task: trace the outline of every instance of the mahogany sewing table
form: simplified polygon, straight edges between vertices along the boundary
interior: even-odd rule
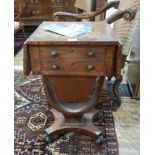
[[[98,101],[98,97],[99,93],[103,87],[104,77],[110,77],[115,76],[116,80],[114,84],[114,91],[115,99],[113,105],[115,110],[119,107],[121,102],[120,97],[118,91],[118,87],[121,81],[121,66],[122,52],[121,45],[118,38],[114,35],[109,25],[106,21],[100,22],[88,22],[92,27],[92,31],[77,37],[71,38],[47,31],[42,29],[53,22],[43,22],[27,40],[24,45],[24,74],[27,75],[31,72],[36,75],[42,75],[43,82],[48,105],[51,110],[55,119],[54,123],[51,127],[46,130],[47,134],[51,137],[56,134],[59,134],[65,131],[76,131],[81,132],[88,134],[96,139],[96,136],[100,135],[101,131],[93,123],[93,119],[95,112],[94,107]]]

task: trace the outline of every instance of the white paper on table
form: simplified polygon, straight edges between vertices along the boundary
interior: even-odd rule
[[[49,25],[44,27],[43,29],[57,33],[63,35],[70,37],[73,37],[81,35],[92,31],[92,27],[87,23],[72,23],[70,24],[66,23],[68,24],[60,23],[53,23]]]

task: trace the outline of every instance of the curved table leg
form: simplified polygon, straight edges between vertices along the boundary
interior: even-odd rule
[[[116,76],[116,79],[114,83],[113,88],[114,98],[112,100],[112,104],[114,112],[115,111],[120,107],[121,103],[121,98],[118,88],[120,84],[122,81],[122,76],[118,76],[117,78]]]

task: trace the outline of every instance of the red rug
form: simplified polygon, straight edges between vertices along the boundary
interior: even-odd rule
[[[14,124],[15,130],[14,128],[15,151],[15,155],[118,155],[118,145],[116,136],[113,116],[111,108],[111,104],[108,102],[103,102],[103,100],[106,96],[106,93],[103,92],[100,98],[100,105],[97,110],[102,113],[102,117],[96,120],[97,126],[102,129],[104,138],[104,143],[100,146],[93,141],[91,137],[74,132],[65,133],[61,135],[51,143],[45,143],[43,136],[44,130],[48,127],[52,125],[53,119],[52,115],[49,111],[46,100],[42,83],[40,76],[23,76],[21,72],[16,71],[15,74],[15,117]]]

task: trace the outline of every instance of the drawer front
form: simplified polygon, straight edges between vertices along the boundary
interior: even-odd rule
[[[46,74],[48,73],[52,75],[60,75],[58,74],[67,75],[97,75],[102,75],[106,72],[105,61],[101,62],[96,62],[92,61],[88,62],[84,61],[54,61],[56,62],[48,61],[42,61],[41,64],[42,68],[42,72]]]
[[[102,76],[106,75],[109,76],[113,75],[115,67],[115,56],[115,49],[113,46],[109,46],[99,47],[100,46],[92,47],[79,47],[73,46],[69,47],[61,46],[51,47],[45,46],[47,47],[41,46],[40,47],[34,46],[30,46],[31,64],[33,73],[38,74],[40,73],[44,75],[82,75],[86,76],[87,75]]]
[[[46,61],[60,60],[60,59],[62,60],[71,59],[91,61],[96,61],[100,59],[101,61],[105,59],[106,55],[106,49],[105,47],[99,48],[101,47],[83,47],[85,48],[77,47],[55,47],[57,48],[51,47],[41,47],[38,49],[40,52],[40,58]]]

